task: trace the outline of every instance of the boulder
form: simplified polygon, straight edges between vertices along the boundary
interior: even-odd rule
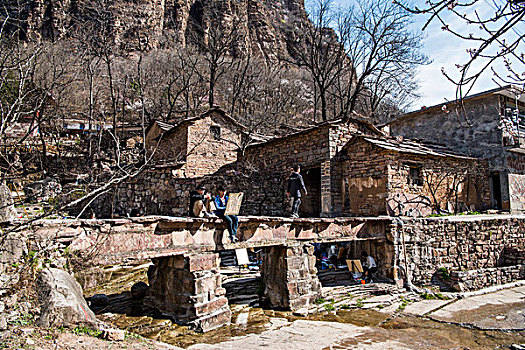
[[[101,334],[102,339],[105,339],[109,341],[124,341],[125,339],[125,332],[124,330],[116,329],[104,329],[102,332],[102,336]]]
[[[4,237],[0,242],[0,273],[7,271],[8,268],[14,264],[20,263],[24,254],[27,254],[27,246],[23,239],[21,238],[19,234],[11,233]]]
[[[4,184],[0,184],[0,223],[10,223],[16,220],[18,216],[15,208],[14,207],[14,203],[11,192],[8,187]]]
[[[73,277],[63,270],[52,268],[42,269],[37,278],[37,285],[38,297],[41,308],[41,314],[36,323],[40,326],[46,327],[67,326],[80,324],[93,325],[97,321],[95,316],[88,306],[83,296],[81,286]]]

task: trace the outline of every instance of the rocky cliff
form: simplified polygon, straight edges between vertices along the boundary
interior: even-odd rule
[[[73,28],[91,22],[101,25],[110,33],[116,47],[129,51],[137,50],[141,41],[146,41],[147,48],[167,47],[178,45],[186,46],[197,33],[205,45],[210,28],[218,22],[236,26],[238,30],[235,52],[247,52],[273,60],[280,56],[293,56],[292,49],[295,38],[291,29],[297,26],[302,26],[307,23],[304,0],[126,0],[26,0],[21,8],[14,9],[22,21],[27,37],[39,39],[54,40],[68,33]]]

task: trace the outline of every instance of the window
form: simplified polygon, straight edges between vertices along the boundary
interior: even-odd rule
[[[210,126],[210,132],[214,140],[220,140],[221,138],[221,130],[219,126]]]
[[[421,186],[423,185],[423,181],[421,177],[421,168],[417,167],[412,167],[412,165],[409,169],[408,180],[408,184],[411,185]]]

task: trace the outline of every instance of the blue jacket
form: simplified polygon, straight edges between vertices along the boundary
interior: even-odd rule
[[[214,211],[217,216],[223,216],[225,212],[226,208],[226,205],[228,201],[228,197],[227,194],[224,198],[224,205],[219,195],[218,195],[214,197],[214,199],[215,205],[217,210]]]

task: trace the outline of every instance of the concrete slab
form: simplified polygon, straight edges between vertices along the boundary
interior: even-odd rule
[[[403,312],[409,314],[418,316],[422,316],[433,311],[453,302],[453,300],[423,300],[418,302],[413,303],[409,303],[406,307]]]
[[[236,338],[230,341],[214,345],[204,344],[199,344],[189,347],[188,350],[201,350],[230,349],[257,350],[262,348],[273,349],[299,350],[308,349],[340,348],[365,349],[374,349],[383,350],[386,348],[395,350],[408,348],[405,345],[394,340],[377,341],[364,335],[375,331],[368,327],[359,327],[355,325],[331,322],[298,320],[294,322],[290,325],[271,332],[266,331],[259,335],[254,334]],[[356,337],[362,337],[356,347],[345,347],[346,344],[353,341]]]
[[[379,312],[386,314],[392,314],[396,312],[399,308],[403,302],[397,301],[391,305],[387,306],[382,309],[379,310]]]
[[[525,329],[525,298],[523,294],[525,287],[512,288],[514,289],[503,290],[484,295],[475,296],[459,300],[449,304],[435,312],[429,313],[431,318],[441,321],[471,324],[484,329],[507,329],[520,330]]]

